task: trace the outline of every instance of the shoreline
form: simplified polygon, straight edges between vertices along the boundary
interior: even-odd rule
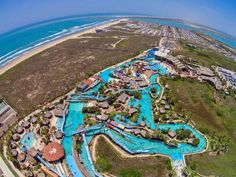
[[[17,65],[35,55],[39,53],[56,45],[71,39],[75,39],[85,34],[94,33],[97,28],[102,29],[115,25],[123,21],[128,19],[117,19],[119,20],[108,21],[104,23],[96,25],[96,26],[74,33],[68,36],[63,37],[55,40],[33,49],[21,55],[15,59],[8,63],[4,66],[0,68],[0,75],[4,74],[4,73],[12,68]]]

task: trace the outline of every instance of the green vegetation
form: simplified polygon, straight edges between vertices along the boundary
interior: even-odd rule
[[[171,160],[169,159],[168,158],[165,162],[166,165],[168,170],[172,170]]]
[[[130,120],[134,122],[138,122],[138,118],[140,117],[140,113],[136,113],[130,117]]]
[[[200,83],[194,80],[185,80],[181,79],[169,80],[167,78],[166,82],[169,86],[170,90],[170,96],[175,99],[175,111],[180,114],[189,116],[190,120],[193,120],[197,128],[203,133],[207,134],[210,144],[209,151],[217,151],[215,152],[221,155],[215,155],[209,152],[197,155],[192,156],[188,156],[185,158],[189,161],[192,160],[196,165],[197,172],[204,175],[229,176],[233,176],[236,172],[235,166],[236,162],[235,156],[236,148],[236,135],[235,133],[236,121],[235,117],[236,113],[235,104],[236,106],[236,99],[234,93],[229,96],[225,96],[224,93],[218,93],[221,99],[218,102],[214,97],[214,88],[207,84]],[[217,113],[220,109],[221,114]]]
[[[111,174],[116,176],[125,177],[148,177],[152,176],[165,177],[168,172],[165,163],[167,159],[166,157],[154,157],[126,158],[122,157],[120,153],[114,149],[113,148],[105,139],[104,137],[99,137],[98,142],[96,146],[96,156],[97,158],[101,158],[102,156],[102,160],[98,160],[101,162],[96,162],[97,165],[97,163],[102,164],[102,167],[106,167],[106,171]],[[96,165],[96,167],[99,171],[99,167]],[[171,165],[169,168],[171,169]]]
[[[83,113],[94,114],[100,114],[101,112],[101,110],[97,107],[93,106],[95,107],[83,107],[82,111]]]
[[[194,146],[197,146],[199,143],[200,142],[198,138],[194,138],[193,143]]]
[[[142,96],[140,92],[138,91],[134,91],[126,93],[131,96],[134,96],[135,99],[137,99],[141,100],[142,98]]]
[[[111,166],[106,158],[100,157],[98,158],[97,159],[95,165],[96,169],[100,172],[107,172],[111,167]]]
[[[156,93],[156,89],[154,88],[149,89],[151,90],[151,93]]]
[[[184,41],[181,41],[180,44],[182,46],[183,50],[177,51],[173,54],[176,55],[183,55],[189,58],[192,58],[197,59],[197,63],[204,66],[209,67],[212,65],[221,66],[231,70],[236,71],[236,62],[233,61],[233,60],[226,57],[225,56],[214,51],[209,49],[205,50],[207,49],[194,48],[187,45],[186,44]]]
[[[191,131],[189,130],[180,129],[176,131],[177,137],[177,139],[182,140],[184,140],[190,137],[191,133]]]

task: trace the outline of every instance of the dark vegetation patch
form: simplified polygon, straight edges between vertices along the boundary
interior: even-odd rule
[[[104,137],[99,137],[98,142],[96,146],[96,158],[97,156],[96,168],[101,171],[102,170],[107,172],[111,174],[116,176],[127,177],[157,177],[166,176],[167,173],[168,175],[167,165],[170,169],[171,171],[171,166],[168,159],[164,157],[154,157],[126,158],[122,157],[120,153],[115,150],[106,140]],[[101,162],[100,164],[101,160],[102,158],[102,164]]]

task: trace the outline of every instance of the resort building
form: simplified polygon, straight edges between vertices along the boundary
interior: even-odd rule
[[[89,85],[82,82],[78,84],[76,88],[76,89],[78,92],[82,92],[87,91],[85,90],[89,88]]]
[[[117,101],[123,104],[125,104],[129,97],[127,94],[123,93],[123,94],[119,96],[117,100],[119,100]]]
[[[231,88],[236,90],[236,72],[220,67],[216,67],[215,71],[217,72],[220,78],[226,81],[226,83],[227,87],[231,87]]]
[[[14,124],[17,120],[16,113],[4,100],[0,99],[0,137],[9,129],[7,128]]]
[[[200,76],[214,77],[214,72],[210,69],[206,67],[200,66],[199,66],[197,70],[197,74]]]
[[[109,105],[107,101],[103,101],[105,102],[99,102],[97,105],[98,107],[104,109],[108,109],[109,107]]]
[[[166,56],[161,58],[161,60],[166,62],[166,63],[170,65],[175,69],[179,71],[183,71],[184,72],[188,71],[188,70],[184,64],[179,60],[175,57],[174,57],[171,55],[166,55]]]
[[[201,77],[202,81],[206,81],[207,82],[215,87],[215,89],[220,90],[222,90],[224,88],[220,79],[216,77],[202,76]]]

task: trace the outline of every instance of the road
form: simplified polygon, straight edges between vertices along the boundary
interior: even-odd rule
[[[6,177],[14,177],[15,176],[8,167],[5,163],[3,159],[2,158],[1,156],[0,158],[0,167],[2,171],[5,176]]]

